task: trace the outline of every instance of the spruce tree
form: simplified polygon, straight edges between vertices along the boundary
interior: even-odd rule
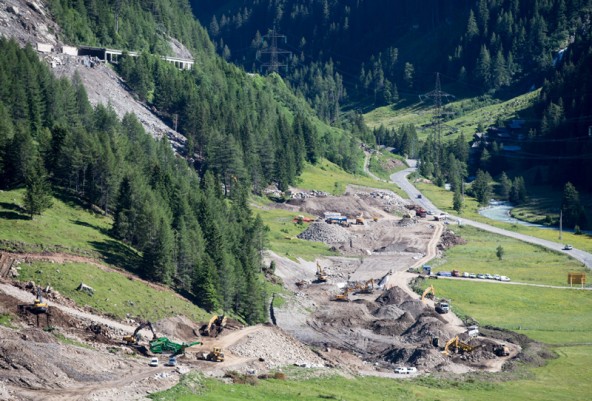
[[[43,163],[40,157],[37,157],[36,160],[28,170],[25,179],[26,191],[24,195],[24,208],[32,220],[34,215],[40,215],[44,211],[52,206],[52,197],[51,186],[48,180],[47,173],[44,168]]]

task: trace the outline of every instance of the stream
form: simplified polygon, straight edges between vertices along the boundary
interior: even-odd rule
[[[546,226],[539,224],[531,223],[514,218],[510,214],[510,212],[513,207],[509,202],[492,200],[487,207],[479,210],[479,214],[483,216],[492,220],[505,222],[527,226],[534,227],[556,229],[553,227]]]

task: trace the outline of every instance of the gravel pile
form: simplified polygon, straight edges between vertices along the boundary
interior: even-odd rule
[[[409,218],[405,217],[399,221],[398,224],[399,227],[409,227],[414,225],[417,224],[417,220],[413,218]]]
[[[329,244],[346,242],[350,240],[350,233],[343,227],[322,222],[311,223],[306,230],[297,236],[297,238],[306,240],[322,242]]]
[[[257,333],[250,334],[239,342],[228,348],[234,354],[242,357],[253,358],[257,358],[264,363],[268,369],[290,365],[296,365],[306,367],[324,367],[323,360],[306,347],[299,342],[277,329],[269,327],[269,330],[262,331]]]

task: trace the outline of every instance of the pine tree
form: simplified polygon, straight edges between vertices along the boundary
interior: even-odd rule
[[[52,200],[51,187],[47,177],[47,173],[44,168],[43,163],[40,157],[37,157],[34,163],[29,168],[26,175],[25,180],[26,191],[24,195],[24,208],[32,220],[34,215],[40,215],[44,211],[52,206]]]
[[[580,202],[579,193],[571,182],[567,182],[565,185],[562,198],[561,210],[563,215],[563,222],[568,227],[572,227],[576,225],[583,225],[584,210]]]
[[[463,197],[459,188],[458,188],[454,191],[453,200],[453,208],[459,215],[460,213],[461,215],[464,204]]]
[[[512,186],[512,182],[511,181],[507,176],[505,172],[502,172],[499,182],[500,182],[500,187],[499,195],[504,199],[508,199],[509,197]]]

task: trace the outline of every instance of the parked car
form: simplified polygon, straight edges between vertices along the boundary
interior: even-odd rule
[[[479,273],[478,275],[477,273],[477,278],[481,279],[485,279],[487,277],[483,274]]]
[[[572,245],[566,244],[563,248],[563,250],[571,250],[573,249]]]
[[[494,276],[493,274],[493,279],[497,280],[499,281],[501,276],[496,274]]]
[[[469,276],[469,278],[477,278],[477,275],[474,273],[470,273]]]
[[[149,366],[154,367],[158,367],[159,363],[159,362],[158,358],[155,357],[150,360]]]
[[[170,356],[168,363],[168,366],[173,366],[173,367],[177,365],[177,360],[175,356]]]
[[[493,279],[493,276],[491,274],[487,273],[485,275],[486,280],[487,279]]]
[[[505,282],[507,282],[511,281],[509,277],[505,276],[501,276],[500,279],[500,281]]]
[[[417,368],[413,367],[398,367],[394,369],[394,372],[398,374],[410,374],[417,373]]]
[[[462,277],[467,278],[471,277],[469,276],[471,275],[467,272],[464,272],[462,275]]]

